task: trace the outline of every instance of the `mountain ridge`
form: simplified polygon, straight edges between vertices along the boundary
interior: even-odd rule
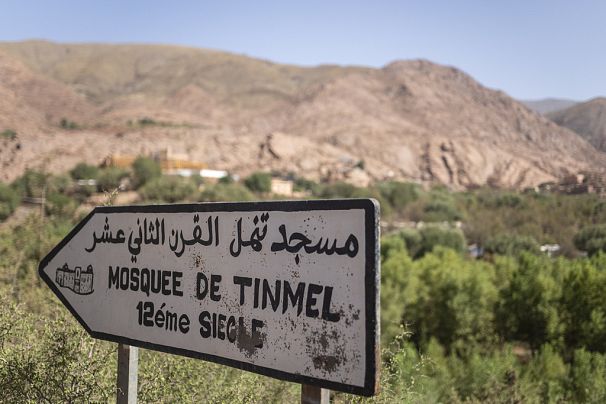
[[[575,132],[585,139],[597,149],[606,152],[606,97],[597,97],[585,102],[577,104],[569,108],[548,114],[549,118],[558,124]]]
[[[14,173],[45,161],[46,169],[62,171],[82,159],[94,163],[111,153],[136,154],[167,147],[188,152],[192,159],[204,161],[210,166],[230,170],[243,175],[259,169],[292,172],[314,179],[345,180],[360,183],[391,178],[442,184],[458,189],[487,185],[517,188],[531,186],[576,172],[605,168],[604,155],[572,132],[558,126],[499,91],[487,89],[461,70],[423,60],[395,61],[381,68],[327,65],[314,67],[283,65],[229,53],[163,45],[56,44],[49,42],[4,43],[0,43],[0,55],[20,65],[26,82],[56,83],[63,86],[60,98],[74,100],[73,109],[32,102],[32,96],[16,87],[38,117],[36,130],[7,106],[0,108],[0,130],[10,125],[19,132],[24,147],[13,160]],[[61,112],[79,128],[67,131],[57,125]],[[10,76],[0,71],[0,90],[10,88]],[[144,117],[163,125],[136,125]],[[5,170],[3,181],[17,175]],[[61,163],[51,159],[55,153],[61,153]],[[44,110],[52,107],[59,109],[49,115]]]
[[[530,100],[521,100],[519,101],[529,108],[535,111],[544,115],[557,111],[565,109],[575,105],[579,103],[579,101],[569,99],[557,98],[542,98],[544,99]]]

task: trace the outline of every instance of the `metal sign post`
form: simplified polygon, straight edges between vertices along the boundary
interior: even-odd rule
[[[328,389],[324,389],[320,387],[310,385],[302,384],[301,393],[301,404],[329,404],[330,400],[330,392]]]
[[[136,399],[136,346],[201,359],[304,385],[302,399],[328,396],[328,389],[369,396],[375,394],[379,362],[379,205],[371,199],[352,199],[137,206],[113,206],[97,207],[39,263],[40,276],[93,337],[120,343],[118,386],[121,398]]]
[[[119,404],[137,404],[138,369],[138,348],[136,347],[122,344],[118,344],[117,388],[116,403]]]

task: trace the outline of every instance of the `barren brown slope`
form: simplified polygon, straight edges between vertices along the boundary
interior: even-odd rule
[[[604,157],[575,134],[556,125],[502,93],[484,88],[467,75],[456,69],[438,65],[425,61],[395,62],[380,70],[351,74],[333,81],[289,111],[283,114],[276,127],[282,131],[327,142],[365,160],[367,169],[376,179],[392,172],[397,176],[432,181],[464,187],[489,183],[497,185],[522,187],[539,183],[567,173],[585,169],[590,163],[603,168]]]
[[[312,88],[351,71],[365,70],[364,68],[328,66],[310,68],[282,65],[224,52],[175,46],[151,45],[65,44],[60,44],[43,41],[27,41],[15,43],[0,43],[0,49],[16,57],[37,72],[67,84],[95,104],[104,106],[105,111],[122,110],[127,106],[135,108],[170,109],[171,99],[180,97],[185,90],[190,97],[194,94],[194,103],[215,104],[215,108],[223,108],[238,116],[243,113],[255,114],[288,105],[297,99],[304,88]]]
[[[563,110],[554,112],[547,116],[559,125],[566,127],[574,131],[584,138],[595,147],[602,151],[606,151],[606,98],[599,97]]]
[[[94,110],[85,99],[68,86],[45,76],[33,72],[21,62],[10,56],[0,51],[0,128],[11,128],[19,132],[40,130],[52,126],[58,126],[62,118],[81,121],[90,119]]]
[[[292,171],[309,177],[358,180],[394,178],[443,183],[458,188],[489,184],[508,187],[525,187],[583,170],[605,168],[604,155],[572,132],[553,123],[502,93],[487,89],[459,70],[423,61],[395,62],[382,69],[328,66],[309,68],[282,65],[221,52],[169,46],[135,45],[69,45],[44,42],[0,43],[0,48],[21,61],[38,74],[65,85],[98,108],[97,118],[104,128],[69,132],[69,143],[61,142],[62,135],[31,146],[38,158],[59,153],[63,157],[60,162],[51,159],[50,169],[67,169],[81,158],[95,163],[110,153],[138,153],[170,146],[212,166],[245,174],[257,169]],[[125,126],[126,121],[145,116],[175,124],[170,126],[146,128]]]

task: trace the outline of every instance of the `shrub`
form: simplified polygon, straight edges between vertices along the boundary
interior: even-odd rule
[[[588,255],[593,255],[600,251],[606,251],[606,224],[599,224],[597,225],[592,225],[585,227],[575,235],[573,240],[575,245],[579,250],[587,252]]]
[[[406,248],[411,257],[416,258],[425,254],[421,251],[423,242],[421,234],[419,230],[415,229],[404,229],[398,233],[399,237],[404,241]]]
[[[76,207],[76,201],[64,194],[58,193],[52,193],[47,196],[46,201],[45,208],[46,214],[53,216],[66,217],[71,217],[75,213]]]
[[[271,174],[262,172],[257,172],[252,174],[244,180],[245,186],[250,190],[254,192],[261,193],[267,193],[271,192]]]
[[[465,252],[466,242],[463,233],[458,229],[454,229],[446,227],[434,225],[430,225],[417,229],[405,229],[398,234],[404,240],[407,249],[411,256],[416,259],[421,257],[430,252],[437,246],[447,247],[459,253]]]
[[[381,289],[381,338],[384,344],[390,344],[401,331],[405,303],[401,300],[404,296],[404,291],[408,274],[411,269],[411,261],[407,254],[405,246],[401,238],[394,236],[383,238],[381,245],[382,264]]]
[[[332,199],[337,198],[351,198],[358,197],[360,193],[360,189],[357,187],[351,184],[343,182],[336,182],[336,183],[324,185],[319,192],[318,196],[322,198]]]
[[[47,177],[46,184],[46,190],[47,194],[56,193],[64,193],[68,192],[72,189],[73,185],[73,181],[69,176],[62,174],[58,175],[52,175]]]
[[[15,140],[17,137],[17,132],[11,129],[5,129],[4,131],[0,132],[0,137],[7,138],[5,139]]]
[[[140,156],[134,161],[132,166],[133,170],[133,184],[134,188],[138,188],[142,186],[152,179],[162,176],[162,172],[160,164],[156,161],[148,157]]]
[[[392,207],[397,210],[403,208],[410,203],[417,200],[421,193],[420,187],[416,184],[410,183],[405,183],[394,181],[379,184],[379,190],[381,194]]]
[[[223,183],[219,183],[215,185],[206,187],[200,195],[199,200],[206,202],[247,201],[254,200],[255,196],[250,192],[248,188],[236,183],[231,183],[227,184]]]
[[[450,201],[440,200],[433,200],[426,204],[422,220],[430,222],[457,221],[462,219],[462,215],[457,209]]]
[[[14,189],[9,186],[5,184],[0,182],[0,221],[4,221],[7,217],[11,215],[18,205],[20,200],[18,193]]]
[[[22,196],[29,197],[33,197],[40,198],[44,193],[45,188],[47,180],[49,175],[40,171],[29,169],[27,169],[25,173],[20,177],[14,181],[12,185]]]
[[[319,194],[321,186],[314,181],[301,177],[297,177],[294,181],[294,187],[293,187],[295,191],[307,191],[314,195]]]
[[[564,342],[568,348],[585,348],[591,351],[606,352],[606,297],[603,292],[606,287],[606,255],[598,254],[589,259],[585,260],[570,261],[564,268],[565,272],[559,281],[561,292],[559,311],[563,328]],[[556,268],[559,274],[563,268]]]
[[[414,262],[408,271],[405,287],[400,299],[403,305],[403,314],[405,323],[410,324],[413,341],[420,347],[426,347],[432,336],[450,353],[467,354],[470,348],[477,345],[488,348],[495,342],[496,334],[493,326],[494,318],[494,306],[498,297],[495,285],[495,272],[493,267],[481,261],[470,261],[454,251],[438,247],[433,252]]]
[[[589,352],[584,349],[575,350],[573,360],[571,365],[569,381],[570,385],[571,395],[570,399],[575,402],[592,403],[606,402],[606,382],[603,377],[606,373],[606,356],[602,354]]]
[[[451,249],[459,253],[465,252],[466,242],[463,233],[458,229],[439,227],[441,226],[426,226],[420,229],[420,233],[422,240],[422,244],[421,253],[424,254],[432,251],[436,246],[440,246]]]
[[[169,203],[173,203],[187,200],[189,198],[195,193],[196,189],[195,185],[192,182],[185,178],[174,176],[160,176],[152,179],[139,189],[139,193],[143,199]]]
[[[60,126],[62,129],[71,130],[78,129],[79,126],[73,121],[71,121],[66,118],[62,118],[60,121]]]
[[[87,179],[95,179],[99,176],[99,171],[98,167],[81,162],[76,165],[70,172],[71,177],[76,180]]]
[[[98,191],[103,192],[108,192],[113,190],[119,187],[122,179],[128,177],[128,172],[123,169],[115,167],[109,167],[100,171],[99,175],[97,179],[97,187]]]
[[[91,339],[82,328],[62,315],[56,320],[48,320],[41,316],[25,312],[19,307],[3,299],[0,311],[0,387],[3,402],[107,402],[114,394],[114,385],[108,365],[115,353],[110,344]]]
[[[231,184],[235,182],[235,180],[233,176],[231,175],[226,175],[218,180],[218,183],[221,184]]]
[[[506,274],[506,281],[499,291],[499,299],[496,308],[496,322],[500,335],[511,341],[526,341],[532,348],[536,349],[545,343],[556,343],[563,331],[563,323],[558,308],[562,293],[561,284],[556,275],[561,276],[548,257],[528,255],[523,253],[515,262],[509,261],[509,267],[503,269]]]
[[[523,203],[523,199],[520,195],[513,193],[505,193],[498,196],[495,202],[496,207],[502,207],[515,208],[520,207]]]
[[[154,120],[148,117],[140,118],[138,122],[140,126],[152,126],[157,125],[157,122]]]
[[[512,234],[502,234],[489,238],[485,244],[485,252],[502,255],[511,255],[516,256],[524,252],[539,254],[539,243],[531,236],[523,236]]]

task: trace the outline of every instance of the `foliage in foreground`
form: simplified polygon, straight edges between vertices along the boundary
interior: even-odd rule
[[[509,193],[487,190],[465,193],[451,193],[439,188],[424,190],[415,185],[389,182],[365,190],[345,184],[299,184],[315,197],[374,197],[380,200],[385,217],[440,222],[402,231],[382,239],[382,338],[384,348],[381,393],[370,402],[606,402],[606,260],[605,203],[592,196],[565,196]],[[73,226],[75,201],[67,179],[31,170],[0,193],[10,202],[14,196],[47,197],[46,218],[43,222],[34,215],[19,226],[0,235],[0,375],[1,402],[105,402],[113,400],[115,375],[115,344],[95,341],[88,337],[36,276],[38,260]],[[140,402],[297,402],[300,386],[205,362],[143,350],[140,355],[139,394]],[[262,197],[240,183],[207,184],[199,194],[194,180],[151,176],[139,190],[144,200],[158,202],[249,200]],[[586,250],[589,258],[549,258],[538,253],[539,243],[560,242],[568,256]],[[116,187],[128,172],[107,168],[97,174],[106,188]],[[466,241],[482,244],[490,254],[480,261],[463,256]],[[359,402],[368,400],[336,392],[333,402]],[[91,168],[82,166],[75,177],[93,176]],[[451,222],[463,220],[463,232]]]
[[[606,330],[603,320],[606,309],[606,256],[599,254],[593,257],[572,260],[563,258],[555,259],[526,254],[516,257],[495,257],[493,262],[466,259],[460,252],[438,246],[415,261],[408,254],[405,241],[399,234],[382,239],[382,324],[384,353],[380,395],[370,400],[339,393],[333,393],[333,402],[456,402],[463,401],[508,402],[603,402],[606,398]],[[0,388],[5,402],[106,402],[114,396],[116,345],[91,339],[39,280],[36,271],[38,260],[70,229],[71,221],[52,217],[41,223],[33,216],[24,223],[0,236],[0,362]],[[143,350],[140,355],[139,398],[140,402],[292,402],[298,399],[300,386],[197,360]]]

